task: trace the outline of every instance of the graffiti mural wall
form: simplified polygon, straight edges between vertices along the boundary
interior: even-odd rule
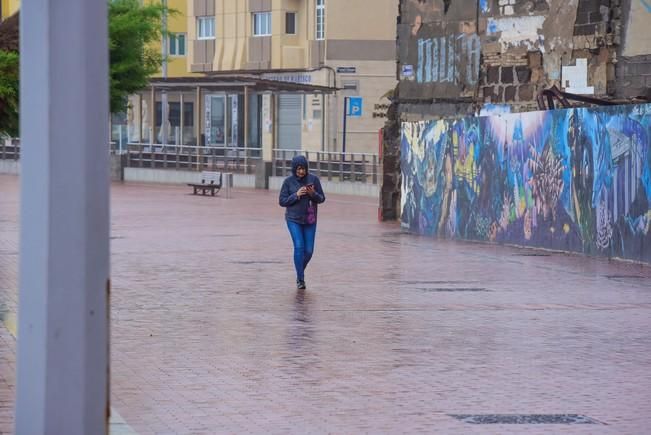
[[[415,233],[443,237],[514,244],[651,262],[651,105],[599,107],[446,120],[403,123],[401,144],[402,196],[402,226]]]

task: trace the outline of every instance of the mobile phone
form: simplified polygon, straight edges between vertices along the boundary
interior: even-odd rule
[[[313,189],[314,188],[314,184],[309,184],[305,186],[309,189]]]

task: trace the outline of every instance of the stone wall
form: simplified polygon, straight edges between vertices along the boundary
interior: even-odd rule
[[[536,97],[539,91],[553,84],[562,85],[562,66],[574,64],[574,33],[600,32],[604,35],[611,29],[603,21],[601,5],[602,0],[504,0],[402,0],[398,28],[399,87],[402,103],[408,105],[399,111],[406,113],[423,112],[422,108],[416,109],[415,104],[427,105],[430,118],[445,116],[443,104],[470,103],[469,112],[479,112],[484,105],[508,105],[510,111],[528,111],[536,108]],[[591,60],[596,53],[575,53]],[[578,12],[585,24],[575,24]],[[592,47],[593,43],[584,43],[582,47]],[[606,79],[600,89],[606,89]],[[460,117],[467,113],[457,112]]]
[[[639,29],[648,29],[651,24],[651,13],[645,0],[401,0],[398,27],[398,76],[402,107],[399,112],[432,120],[446,115],[446,105],[463,104],[469,113],[479,113],[484,106],[505,105],[511,113],[537,109],[536,99],[540,91],[555,85],[568,92],[606,98],[633,93],[640,96],[647,85],[648,57],[651,53],[651,36],[648,42]],[[456,112],[460,117],[468,113]]]
[[[617,96],[623,98],[641,97],[651,99],[651,0],[622,0],[619,22],[624,23],[618,60],[616,67],[617,80],[614,87]]]
[[[578,4],[576,19],[574,27],[574,35],[589,35],[600,34],[605,35],[607,32],[607,27],[610,21],[611,9],[612,0],[580,0]]]
[[[617,65],[617,86],[616,91],[618,96],[625,98],[643,97],[651,100],[651,55],[646,55],[630,57],[624,57],[620,59]]]
[[[542,53],[538,51],[525,52],[523,56],[508,56],[503,59],[499,56],[486,56],[483,66],[483,77],[481,85],[481,94],[484,103],[517,105],[519,109],[535,109],[535,95],[541,89],[540,82],[543,75],[542,60]]]

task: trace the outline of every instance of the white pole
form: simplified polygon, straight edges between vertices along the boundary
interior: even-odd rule
[[[107,2],[103,0],[32,0],[21,3],[21,113],[30,115],[20,117],[23,144],[21,186],[20,282],[17,373],[16,434],[59,434],[78,435],[107,433],[108,383],[109,201],[109,155],[106,145],[108,130],[108,75]]]
[[[161,54],[163,59],[162,66],[162,78],[167,80],[168,62],[169,37],[168,33],[167,18],[168,13],[167,8],[167,0],[162,0],[162,4],[164,11],[162,17],[162,33],[161,50]]]
[[[121,156],[123,147],[122,130],[123,127],[120,123],[119,128],[119,153]]]
[[[169,111],[168,108],[168,96],[167,91],[163,90],[161,97],[161,112],[162,116],[161,123],[161,144],[165,147],[168,143],[168,136],[170,133],[168,130]]]

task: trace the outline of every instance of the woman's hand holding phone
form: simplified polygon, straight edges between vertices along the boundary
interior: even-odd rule
[[[313,196],[315,192],[314,186],[313,184],[309,184],[305,186],[303,186],[298,190],[296,194],[299,198],[307,194],[308,195]]]

